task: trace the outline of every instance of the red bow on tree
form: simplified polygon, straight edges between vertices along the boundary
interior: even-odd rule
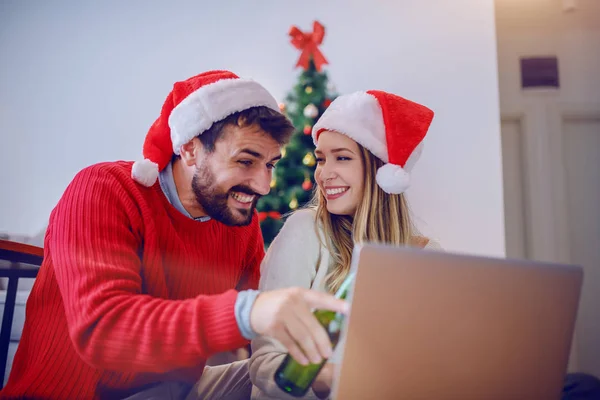
[[[313,26],[313,32],[307,33],[302,32],[298,27],[294,26],[290,28],[289,34],[291,37],[291,42],[297,49],[302,50],[296,66],[301,66],[306,70],[309,66],[309,61],[311,57],[313,58],[317,71],[321,71],[321,66],[328,63],[326,59],[319,49],[318,46],[322,43],[326,29],[318,21],[314,21]]]

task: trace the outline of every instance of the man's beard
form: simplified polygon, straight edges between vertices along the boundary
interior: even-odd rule
[[[198,202],[210,217],[228,226],[246,226],[251,223],[253,214],[259,197],[259,195],[246,186],[240,185],[235,186],[226,192],[222,192],[215,184],[214,176],[207,166],[203,166],[197,169],[192,180],[192,189]],[[238,192],[256,196],[250,209],[236,209],[237,213],[229,208],[228,203],[228,199],[231,192]],[[240,213],[241,217],[235,214]]]

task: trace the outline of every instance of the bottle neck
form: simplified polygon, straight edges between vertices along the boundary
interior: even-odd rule
[[[335,294],[335,297],[341,299],[345,299],[350,288],[354,280],[355,274],[355,272],[350,272],[347,276]]]

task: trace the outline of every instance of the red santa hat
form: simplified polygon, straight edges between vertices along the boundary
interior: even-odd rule
[[[316,146],[320,132],[327,130],[339,132],[346,135],[367,149],[386,164],[378,169],[376,176],[377,184],[386,192],[392,194],[402,193],[410,186],[410,171],[420,156],[423,145],[423,140],[433,119],[433,111],[424,106],[390,93],[374,90],[368,90],[340,96],[334,100],[314,126],[312,132],[313,140]]]
[[[132,179],[145,186],[150,187],[156,182],[159,172],[163,170],[172,159],[173,154],[179,155],[181,146],[210,128],[212,124],[221,120],[234,113],[258,106],[266,106],[280,113],[278,103],[266,89],[255,81],[240,78],[232,72],[220,70],[216,70],[199,74],[184,81],[176,82],[164,103],[160,115],[150,128],[145,139],[143,150],[143,160],[137,161],[133,164],[132,173]]]

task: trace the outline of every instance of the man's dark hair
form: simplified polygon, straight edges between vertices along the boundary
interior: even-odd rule
[[[217,122],[213,123],[211,127],[198,136],[199,139],[208,153],[213,152],[217,141],[222,135],[225,127],[229,125],[243,127],[255,126],[259,127],[281,145],[284,145],[288,143],[293,132],[294,128],[289,119],[282,114],[265,106],[254,107],[232,114],[225,118]]]

